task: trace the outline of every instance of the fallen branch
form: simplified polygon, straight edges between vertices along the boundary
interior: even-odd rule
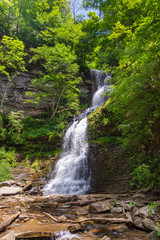
[[[13,221],[19,217],[20,213],[21,212],[19,212],[15,214],[11,216],[11,217],[0,224],[0,232],[6,231],[5,230]]]
[[[124,216],[130,221],[128,222],[133,222],[132,218],[129,212],[125,212],[125,206],[126,205],[122,204],[122,208]]]
[[[80,223],[90,221],[103,221],[103,223],[111,222],[116,223],[129,223],[133,222],[133,221],[130,214],[128,213],[126,213],[126,217],[128,218],[95,218],[97,217],[92,218],[88,218],[81,220],[74,220],[76,221],[67,219],[63,216],[62,216],[58,218],[56,218],[45,212],[43,212],[44,214],[48,216],[53,220],[56,222],[60,223],[63,222],[76,223]]]

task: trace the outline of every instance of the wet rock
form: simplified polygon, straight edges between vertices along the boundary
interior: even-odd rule
[[[141,218],[137,217],[134,219],[134,224],[136,227],[144,230],[145,228],[142,222]]]
[[[111,213],[113,213],[118,214],[123,212],[123,211],[122,207],[115,207],[111,209]]]
[[[21,209],[21,207],[20,206],[16,206],[15,209],[16,211],[20,211]]]
[[[142,220],[142,224],[144,225],[145,230],[150,231],[156,230],[155,229],[155,225],[154,221],[148,218],[144,218],[146,219]]]
[[[16,187],[1,187],[0,190],[0,195],[5,196],[15,195],[19,193],[20,193],[21,189],[22,188]]]
[[[111,206],[112,205],[108,202],[96,202],[98,203],[94,203],[90,205],[89,212],[92,213],[97,213],[110,212]]]
[[[10,232],[6,234],[2,237],[0,239],[3,240],[15,240],[15,232],[14,231],[10,231]]]
[[[73,225],[68,227],[68,230],[72,233],[79,232],[80,231],[84,231],[85,229],[85,227],[83,225],[79,224],[75,224]]]
[[[76,215],[79,216],[83,216],[88,214],[88,213],[85,209],[81,208],[77,210],[76,211]]]
[[[32,181],[29,181],[29,183],[28,181],[22,189],[22,192],[30,190],[32,187]]]
[[[22,221],[28,217],[25,215],[20,215],[19,218],[20,221]]]
[[[149,208],[148,206],[145,206],[141,208],[136,212],[135,216],[136,215],[137,215],[141,217],[149,217],[151,215],[157,214],[156,213],[154,208],[150,209]]]
[[[158,240],[159,239],[156,235],[156,233],[157,232],[153,231],[147,235],[147,240]]]
[[[107,236],[105,236],[101,239],[104,240],[109,240],[111,239]]]
[[[123,233],[127,231],[128,229],[129,228],[125,225],[121,225],[115,226],[113,225],[112,227],[112,225],[107,228],[109,231],[115,232],[115,231],[119,233]]]

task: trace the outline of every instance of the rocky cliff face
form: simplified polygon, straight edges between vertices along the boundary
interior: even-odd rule
[[[107,147],[102,147],[102,145],[98,144],[90,144],[88,158],[91,171],[91,191],[98,193],[125,193],[129,191],[129,185],[130,177],[128,174],[128,170],[127,157],[124,150],[121,147],[114,144],[110,144],[109,143]]]
[[[36,78],[37,76],[31,72],[23,73],[21,71],[21,73],[10,81],[9,82],[7,78],[3,77],[0,80],[1,87],[0,90],[0,102],[1,108],[3,105],[3,109],[5,113],[9,110],[14,111],[23,111],[25,116],[37,117],[41,116],[41,114],[49,109],[49,102],[45,102],[40,105],[36,105],[28,102],[26,101],[30,98],[26,95],[26,92],[33,92],[34,90],[30,85],[32,79]],[[92,96],[92,84],[91,80],[88,80],[87,76],[80,76],[83,78],[83,82],[80,84],[79,88],[81,93],[80,100],[81,104],[86,104],[90,105]]]
[[[96,192],[104,192],[104,193],[108,192],[117,193],[115,192],[123,193],[128,192],[129,188],[130,188],[129,184],[131,177],[128,172],[129,166],[129,162],[127,154],[121,146],[117,144],[117,138],[121,137],[121,132],[117,129],[115,124],[111,122],[106,124],[103,123],[103,117],[110,114],[105,107],[102,106],[94,112],[88,117],[88,132],[89,144],[88,159],[91,171],[91,191]]]
[[[3,104],[3,109],[6,113],[8,110],[17,111],[23,111],[25,116],[30,115],[28,116],[36,117],[40,116],[47,108],[48,107],[47,103],[41,104],[40,107],[26,101],[30,98],[26,95],[27,90],[28,91],[34,91],[34,89],[30,87],[31,80],[36,77],[34,74],[30,73],[20,73],[19,75],[14,78],[10,81],[9,81],[5,78],[1,78],[0,98],[1,98],[1,107]]]

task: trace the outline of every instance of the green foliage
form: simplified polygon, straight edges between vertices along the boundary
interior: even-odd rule
[[[132,187],[141,188],[146,187],[153,184],[153,179],[154,177],[150,170],[149,166],[145,164],[143,164],[139,166],[132,172],[131,176],[132,174],[132,181],[130,182],[130,186]]]
[[[117,201],[116,197],[114,200],[113,198],[113,203],[114,207],[116,207]]]
[[[15,159],[15,152],[14,150],[10,150],[6,151],[4,147],[1,147],[0,150],[0,182],[8,180],[13,178],[11,171],[11,166],[14,167],[18,166],[17,165],[17,163]]]
[[[67,126],[67,122],[63,116],[57,118],[53,121],[49,118],[33,119],[35,118],[28,117],[24,118],[23,121],[23,127],[24,125],[22,136],[23,134],[23,138],[27,140],[31,139],[35,139],[41,137],[48,136],[48,137],[50,141],[56,137],[61,137],[63,129]]]
[[[54,1],[46,0],[41,0],[43,1],[37,0],[38,1],[32,0],[29,1],[25,0],[14,0],[10,1],[0,1],[0,33],[3,37],[3,35],[16,36],[21,40],[28,46],[36,46],[41,43],[42,43],[43,39],[41,37],[41,32],[46,30],[51,27],[55,28],[55,27],[59,26],[69,18],[71,18],[69,3],[65,0]]]
[[[22,41],[16,40],[12,38],[4,35],[1,41],[0,52],[0,74],[6,75],[9,79],[11,75],[12,76],[16,75],[18,72],[19,71],[25,71],[25,64],[24,59],[23,59],[26,54],[24,52],[24,45]]]
[[[10,150],[6,151],[4,147],[1,147],[0,150],[0,160],[1,162],[5,162],[9,163],[12,167],[16,167],[18,164],[15,159],[15,150]]]
[[[20,111],[16,112],[11,112],[7,115],[3,114],[0,114],[0,127],[1,125],[0,132],[0,140],[3,141],[8,142],[6,143],[11,144],[18,145],[23,143],[22,133],[23,129],[22,119],[23,115],[24,114]]]
[[[156,224],[155,230],[156,232],[156,236],[159,237],[160,237],[160,225],[158,221]]]
[[[137,205],[136,202],[132,201],[130,201],[129,204],[135,207]]]
[[[160,93],[160,46],[159,42],[160,34],[159,29],[160,13],[160,2],[157,0],[138,0],[134,1],[130,0],[124,1],[115,0],[111,1],[84,0],[86,7],[93,7],[97,8],[101,11],[103,18],[101,21],[101,27],[102,35],[99,47],[98,57],[96,61],[97,66],[109,71],[112,75],[112,82],[114,85],[114,90],[112,93],[110,104],[106,107],[113,115],[118,129],[122,134],[118,140],[120,145],[126,149],[130,155],[134,159],[135,152],[143,154],[143,161],[139,162],[133,176],[133,185],[137,181],[140,187],[152,183],[154,177],[154,183],[160,184],[159,175],[159,139],[160,101],[159,97]],[[136,176],[136,172],[140,171],[141,167],[145,171],[144,180]],[[150,168],[143,165],[144,162],[149,164]],[[151,175],[151,170],[155,174]]]
[[[152,215],[153,214],[152,210],[157,211],[157,203],[155,202],[151,202],[148,204],[149,210],[149,215]]]
[[[12,179],[13,177],[11,172],[11,168],[9,164],[10,163],[0,161],[0,182],[6,181]]]
[[[100,41],[99,33],[99,29],[101,22],[100,23],[100,18],[97,16],[96,16],[95,12],[90,12],[88,15],[89,17],[90,18],[82,22],[82,33],[79,38],[79,40],[75,48],[75,51],[77,55],[77,59],[80,66],[85,67],[86,65],[89,66],[89,64],[93,63],[95,58],[96,58],[96,54],[98,50],[98,45]]]
[[[36,49],[31,49],[35,54],[31,61],[39,62],[43,68],[44,73],[40,72],[40,77],[32,81],[32,85],[37,91],[34,93],[28,93],[28,95],[33,98],[30,101],[36,104],[41,104],[45,102],[45,101],[49,101],[52,112],[51,118],[53,119],[58,111],[61,115],[61,111],[67,117],[73,114],[73,112],[77,111],[79,106],[78,94],[79,92],[77,85],[81,80],[76,76],[78,71],[78,66],[75,62],[75,57],[74,53],[69,46],[67,47],[63,44],[56,44],[55,47],[49,47],[45,45]]]

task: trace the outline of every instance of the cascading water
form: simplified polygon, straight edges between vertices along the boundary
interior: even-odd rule
[[[63,141],[63,151],[57,163],[53,172],[53,179],[45,186],[44,191],[44,195],[53,194],[65,194],[63,195],[72,194],[82,194],[88,191],[89,189],[90,176],[88,168],[87,157],[88,144],[87,137],[87,119],[86,117],[79,121],[75,120],[73,123],[68,129],[65,134]]]
[[[107,90],[109,90],[110,86],[104,86],[102,87],[96,91],[96,92],[93,97],[92,102],[92,107],[96,108],[103,105],[108,98],[107,94],[105,97],[104,95]]]
[[[52,179],[48,182],[44,188],[44,195],[55,194],[71,195],[84,194],[89,190],[90,186],[90,171],[88,166],[87,155],[88,150],[87,127],[87,115],[96,108],[104,103],[105,99],[103,94],[109,87],[109,85],[101,86],[102,82],[102,78],[101,81],[97,83],[99,89],[94,94],[92,103],[92,107],[88,109],[83,113],[79,115],[77,119],[75,119],[73,123],[67,130],[64,136],[63,141],[63,150],[61,154],[59,159],[56,164],[54,170],[52,174]],[[94,71],[98,71],[97,76],[101,75],[99,70],[92,70],[92,75]],[[103,85],[104,85],[104,80],[107,75],[103,73]]]

